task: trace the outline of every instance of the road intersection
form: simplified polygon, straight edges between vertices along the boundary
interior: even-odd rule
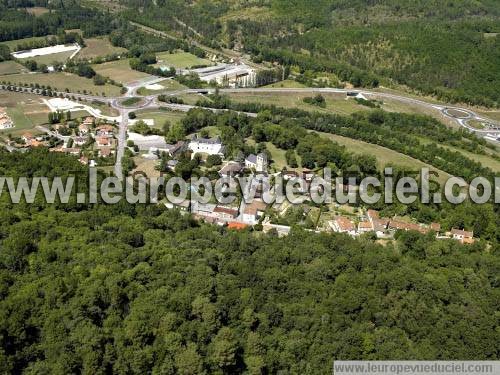
[[[233,89],[219,89],[219,93],[289,93],[326,94],[330,93],[361,94],[366,97],[381,98],[387,98],[424,107],[434,111],[439,111],[443,117],[456,123],[483,138],[496,143],[500,142],[500,123],[491,120],[479,115],[470,109],[430,103],[419,99],[379,91],[360,89],[314,88],[235,88]],[[136,81],[126,86],[127,90],[124,96],[116,97],[102,97],[64,92],[53,93],[60,97],[75,97],[81,101],[98,101],[108,104],[119,112],[117,119],[119,123],[118,142],[114,171],[117,176],[122,178],[122,161],[126,144],[127,130],[129,123],[129,114],[134,111],[146,109],[156,109],[162,107],[174,110],[186,112],[194,108],[204,108],[195,105],[177,104],[161,102],[157,99],[160,95],[173,96],[197,93],[214,93],[216,89],[190,89],[176,90],[160,94],[148,95],[144,96],[137,94],[138,89],[145,86],[154,84],[167,79],[163,77],[154,77],[143,80]],[[476,121],[490,125],[490,129],[478,129],[470,125],[470,121]],[[134,97],[140,98],[139,102],[129,105],[124,105],[123,100]],[[42,95],[42,90],[31,89],[30,93]],[[215,112],[221,112],[227,110],[205,108]],[[244,113],[255,118],[256,113]],[[27,89],[23,87],[18,89]]]

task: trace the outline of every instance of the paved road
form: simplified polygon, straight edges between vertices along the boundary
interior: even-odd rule
[[[454,121],[461,126],[480,135],[495,134],[500,137],[500,130],[493,129],[489,130],[481,129],[476,129],[468,124],[469,121],[474,120],[488,123],[500,126],[500,123],[487,119],[468,109],[458,107],[434,104],[421,100],[404,96],[382,92],[366,90],[361,90],[355,89],[351,90],[347,89],[325,88],[241,88],[237,89],[220,89],[220,93],[232,93],[243,92],[259,94],[260,93],[349,93],[360,93],[366,96],[389,98],[403,102],[422,106],[432,110],[439,110],[443,116]],[[468,114],[463,118],[458,118],[449,112],[450,110],[456,110]]]
[[[118,141],[116,153],[116,159],[115,163],[114,170],[115,175],[121,179],[123,179],[122,161],[126,145],[126,137],[129,120],[128,114],[133,110],[120,108],[119,110],[121,118],[119,125]]]
[[[492,142],[498,143],[500,136],[500,123],[485,118],[468,109],[458,107],[434,104],[418,99],[382,92],[357,89],[353,90],[330,88],[239,88],[235,89],[220,89],[220,93],[307,93],[311,94],[318,93],[360,93],[365,96],[384,98],[389,98],[403,102],[422,106],[432,110],[439,111],[444,117],[454,121],[461,126]],[[146,85],[156,83],[166,78],[154,77],[145,80],[141,80],[131,83],[125,96],[119,97],[110,97],[106,98],[72,93],[60,92],[64,97],[73,96],[90,101],[97,100],[108,103],[120,113],[121,118],[119,126],[118,142],[114,172],[118,177],[123,178],[122,161],[126,144],[126,137],[129,120],[128,116],[130,112],[143,109],[151,109],[165,107],[185,112],[198,107],[191,105],[166,103],[157,101],[160,94],[144,96],[137,95],[137,90]],[[191,93],[213,93],[215,89],[187,89],[173,91],[163,94],[173,96]],[[474,128],[467,123],[473,120],[489,123],[499,128],[487,130]],[[134,97],[141,97],[141,101],[134,106],[126,107],[121,104],[125,98]],[[221,112],[226,110],[206,108],[214,112]],[[35,89],[32,93],[41,95],[41,91]],[[249,116],[256,117],[256,113],[244,113]]]

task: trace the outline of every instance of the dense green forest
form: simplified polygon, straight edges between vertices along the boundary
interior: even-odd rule
[[[467,0],[449,2],[437,1],[365,1],[323,0],[312,3],[303,0],[241,1],[195,1],[188,4],[174,0],[146,1],[122,0],[121,3],[132,7],[140,5],[142,12],[126,11],[127,17],[159,29],[176,30],[184,36],[197,39],[210,46],[232,48],[238,45],[258,58],[298,66],[302,69],[333,73],[339,78],[356,86],[374,87],[381,83],[385,85],[402,84],[424,93],[434,95],[443,100],[498,107],[499,101],[500,53],[499,23],[500,7],[496,1],[490,0],[475,1]]]
[[[47,13],[37,16],[31,14],[23,9],[18,9],[19,4],[15,2],[4,1],[0,1],[0,42],[8,40],[13,40],[36,36],[44,36],[52,34],[57,34],[63,30],[74,29],[81,29],[84,37],[89,37],[107,34],[113,30],[118,20],[110,14],[83,7],[75,0],[60,2],[54,2],[54,7]]]
[[[483,245],[461,246],[449,241],[439,241],[411,232],[400,234],[395,244],[384,247],[365,239],[354,240],[344,235],[317,235],[297,228],[285,239],[250,231],[233,232],[219,227],[195,223],[187,216],[155,206],[103,205],[94,206],[8,205],[4,195],[0,198],[2,225],[0,233],[0,372],[18,374],[117,373],[121,374],[286,373],[316,374],[329,373],[333,359],[499,359],[498,330],[498,254],[487,252]],[[56,175],[63,170],[82,170],[76,159],[41,150],[24,154],[0,153],[1,175],[40,174]]]

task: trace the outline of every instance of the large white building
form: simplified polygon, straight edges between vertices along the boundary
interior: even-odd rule
[[[218,155],[223,156],[223,152],[224,150],[223,145],[219,137],[211,138],[203,138],[196,136],[189,142],[188,148],[193,152],[193,156],[197,153],[202,153],[210,155]]]
[[[250,87],[255,86],[256,74],[254,69],[245,64],[220,64],[216,66],[196,69],[185,71],[185,73],[193,72],[198,74],[201,80],[208,83],[214,81],[220,85],[232,87]]]

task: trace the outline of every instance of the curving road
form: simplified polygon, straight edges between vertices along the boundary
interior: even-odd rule
[[[421,100],[400,95],[382,92],[360,89],[314,88],[236,88],[234,89],[220,89],[219,93],[306,93],[310,94],[325,93],[359,93],[367,97],[380,98],[387,98],[424,107],[428,109],[440,112],[442,116],[475,133],[491,142],[500,143],[500,123],[479,115],[472,110],[453,106],[434,104]],[[154,84],[167,79],[163,77],[153,77],[133,82],[126,86],[128,90],[124,96],[118,97],[101,97],[63,92],[57,92],[58,96],[69,97],[73,96],[88,101],[96,100],[107,103],[120,112],[120,118],[115,168],[114,169],[116,176],[123,178],[122,167],[122,161],[126,144],[126,137],[129,120],[129,113],[140,109],[153,109],[163,107],[186,112],[198,106],[158,102],[158,95],[174,96],[192,93],[214,93],[216,89],[187,89],[171,91],[166,93],[143,96],[137,94],[137,90],[142,87]],[[142,99],[136,105],[124,106],[122,103],[126,98],[137,97]],[[473,120],[488,124],[491,129],[478,129],[468,124]],[[42,90],[32,89],[30,93],[41,95]],[[221,109],[205,108],[217,112],[222,112],[227,110]],[[258,114],[244,112],[249,116],[254,117]],[[5,89],[1,85],[0,89]]]

